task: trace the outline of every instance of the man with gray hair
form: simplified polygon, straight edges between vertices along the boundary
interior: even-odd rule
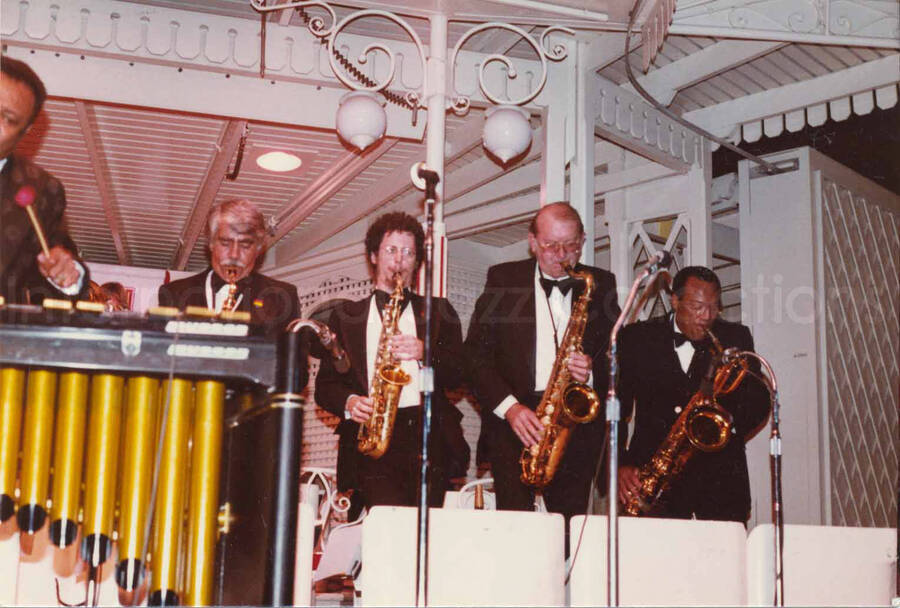
[[[297,292],[293,285],[264,276],[256,271],[264,249],[265,221],[261,212],[247,199],[223,201],[214,207],[208,219],[207,233],[211,267],[195,275],[160,286],[158,294],[160,306],[172,306],[183,310],[186,306],[201,306],[220,313],[226,305],[233,310],[244,311],[251,313],[251,322],[264,326],[266,334],[271,336],[283,330],[288,323],[299,316],[300,308]]]

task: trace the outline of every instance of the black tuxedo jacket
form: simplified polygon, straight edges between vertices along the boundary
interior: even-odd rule
[[[330,357],[323,357],[315,382],[315,401],[319,406],[338,417],[341,421],[336,430],[339,436],[338,481],[341,492],[356,486],[357,440],[359,425],[345,417],[345,404],[350,395],[367,395],[372,371],[367,368],[366,335],[371,296],[361,300],[343,302],[332,311],[328,324],[345,350],[351,365],[350,370],[343,374],[337,372]],[[460,322],[457,313],[446,299],[437,297],[433,301],[431,350],[435,381],[432,403],[432,437],[440,440],[443,449],[433,453],[443,454],[443,462],[433,462],[434,466],[443,468],[452,477],[464,474],[468,466],[469,449],[463,437],[460,422],[463,415],[449,401],[444,391],[460,387],[464,381],[464,368]],[[410,303],[413,307],[418,337],[424,340],[425,325],[424,298],[415,294],[410,294]]]
[[[483,432],[507,423],[493,413],[494,408],[510,393],[521,403],[533,408],[537,405],[534,400],[536,336],[534,275],[536,260],[527,259],[495,265],[488,270],[485,288],[476,303],[466,340],[466,351],[469,364],[472,388],[482,409]],[[619,312],[614,275],[601,269],[577,264],[576,271],[588,270],[594,275],[595,286],[589,306],[589,317],[583,338],[583,351],[594,359],[593,375],[594,387],[601,399],[607,388],[607,362],[606,353],[610,333]],[[573,302],[582,292],[581,281],[573,293]],[[602,421],[595,426],[602,431]]]
[[[708,365],[709,353],[705,349],[699,354],[702,359],[691,367],[702,371],[689,377],[682,369],[674,348],[674,330],[671,316],[632,324],[621,331],[618,343],[620,370],[618,389],[624,421],[634,412],[634,432],[627,449],[622,456],[622,464],[640,466],[649,461],[672,427],[678,415],[675,408],[683,408],[698,389],[701,378]],[[696,511],[698,518],[730,520],[747,522],[750,508],[750,493],[744,444],[767,419],[769,410],[769,395],[761,383],[748,375],[734,392],[720,397],[717,401],[733,415],[735,433],[720,453],[696,453],[679,478],[674,481],[668,495],[664,495],[664,509],[660,514],[686,518]],[[718,319],[714,323],[711,330],[725,348],[732,346],[753,351],[753,341],[748,327]],[[751,369],[758,374],[759,364],[751,359]]]
[[[251,312],[251,323],[263,325],[267,336],[274,337],[283,330],[288,323],[300,316],[300,306],[296,288],[291,284],[273,279],[254,271],[240,283],[242,298],[237,310]],[[173,306],[181,310],[188,306],[207,307],[206,286],[207,269],[200,273],[159,286],[158,294],[160,306]]]
[[[66,205],[65,193],[61,182],[29,160],[15,155],[10,155],[0,175],[0,293],[10,302],[25,302],[27,289],[30,294],[32,303],[39,303],[44,297],[68,298],[49,283],[39,272],[36,257],[41,250],[39,241],[25,210],[16,204],[15,196],[22,185],[32,185],[36,194],[34,206],[50,247],[61,245],[76,256],[76,248],[66,230],[63,217]],[[82,294],[86,294],[89,286],[88,267],[82,263],[86,273],[82,281]]]

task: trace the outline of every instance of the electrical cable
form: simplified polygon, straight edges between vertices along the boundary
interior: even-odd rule
[[[628,79],[635,91],[645,99],[658,111],[692,131],[718,144],[763,167],[767,174],[772,175],[782,172],[777,166],[736,146],[729,141],[715,135],[695,124],[682,118],[661,104],[640,85],[634,76],[629,59],[631,38],[634,34],[633,29],[636,17],[642,4],[642,0],[637,0],[629,16],[629,21],[625,39],[624,62]]]

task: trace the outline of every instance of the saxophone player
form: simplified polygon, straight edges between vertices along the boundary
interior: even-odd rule
[[[424,233],[418,221],[407,213],[395,212],[382,215],[369,227],[365,239],[366,258],[373,277],[374,294],[361,300],[342,302],[333,309],[328,324],[345,350],[350,362],[350,370],[339,374],[328,357],[323,359],[316,380],[315,399],[318,406],[339,417],[338,486],[341,491],[353,490],[354,512],[362,506],[387,505],[412,506],[417,503],[421,438],[422,397],[418,370],[424,354],[424,299],[408,290],[424,257]],[[430,473],[429,484],[429,505],[440,506],[449,478],[464,475],[469,459],[468,447],[462,435],[461,414],[448,400],[442,390],[461,386],[464,370],[460,321],[456,312],[446,299],[435,298],[433,304],[432,347],[435,384],[432,405],[432,442],[429,446]],[[371,392],[380,343],[389,351],[383,355],[397,362],[410,379],[400,390],[397,411],[386,452],[376,458],[358,451],[359,427],[372,417],[374,404]],[[405,287],[396,332],[382,340],[382,312],[396,291],[398,277]]]
[[[218,313],[224,309],[249,312],[253,323],[263,326],[268,337],[275,337],[282,332],[288,323],[300,315],[300,306],[296,286],[276,280],[257,271],[265,251],[266,221],[256,204],[244,199],[222,201],[214,206],[207,220],[206,231],[208,241],[209,267],[200,273],[161,285],[158,290],[159,305],[183,309],[189,306],[205,307]]]
[[[483,294],[478,298],[465,342],[473,390],[482,410],[482,430],[479,442],[491,467],[499,510],[533,510],[535,491],[520,480],[522,449],[539,443],[545,428],[534,412],[548,383],[557,355],[557,348],[566,331],[573,306],[585,285],[567,276],[566,265],[593,275],[594,289],[589,299],[582,351],[570,354],[567,366],[573,380],[590,384],[602,396],[607,387],[607,341],[618,312],[614,276],[605,270],[577,264],[586,238],[580,216],[565,202],[547,204],[534,216],[529,229],[528,241],[533,258],[500,264],[489,268]],[[576,425],[555,476],[542,491],[547,510],[569,516],[585,512],[603,435],[604,423],[602,414],[590,423]]]
[[[639,488],[638,469],[649,461],[665,438],[684,407],[697,391],[711,359],[709,331],[718,339],[723,348],[736,347],[743,351],[753,351],[753,342],[748,327],[719,319],[721,286],[717,275],[705,266],[689,266],[680,270],[672,281],[671,315],[629,325],[622,330],[618,343],[620,367],[619,393],[624,421],[634,412],[634,433],[621,459],[619,474],[619,499],[626,503]],[[662,517],[708,519],[747,522],[750,512],[750,491],[744,444],[767,419],[769,408],[768,393],[760,382],[748,378],[731,393],[720,397],[718,403],[732,415],[731,437],[720,451],[696,453],[659,499],[655,509],[648,514]],[[758,374],[760,365],[751,360],[750,369]]]

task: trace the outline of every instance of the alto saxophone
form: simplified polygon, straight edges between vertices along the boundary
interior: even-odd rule
[[[521,480],[524,484],[537,488],[544,488],[552,481],[564,453],[574,425],[580,423],[589,423],[597,417],[601,401],[596,392],[588,385],[575,381],[568,369],[568,361],[571,353],[581,351],[583,336],[587,322],[589,301],[594,288],[594,277],[589,271],[577,272],[570,266],[564,265],[568,275],[584,282],[584,290],[575,303],[547,385],[535,413],[545,427],[540,441],[533,446],[524,448],[520,460],[522,470]]]
[[[375,459],[380,458],[388,449],[397,412],[400,395],[403,387],[411,382],[410,374],[403,371],[398,360],[392,354],[389,347],[389,338],[399,333],[398,326],[400,316],[403,293],[403,281],[399,273],[394,276],[395,287],[382,313],[382,331],[380,335],[375,363],[375,371],[370,389],[370,395],[373,400],[373,412],[370,418],[359,427],[357,449],[363,454]]]
[[[728,394],[737,388],[747,372],[748,366],[747,359],[735,348],[724,349],[711,331],[706,331],[712,342],[712,360],[699,389],[684,408],[666,437],[650,460],[638,470],[640,488],[625,502],[624,513],[634,516],[645,515],[652,512],[661,496],[681,473],[689,460],[697,451],[708,452],[720,451],[729,441],[733,422],[731,414],[717,403],[716,399],[719,395]]]
[[[226,276],[222,277],[227,281],[228,287],[228,291],[222,305],[221,312],[231,312],[236,308],[237,304],[238,290],[236,280],[238,272],[237,268],[229,266],[223,269]]]

